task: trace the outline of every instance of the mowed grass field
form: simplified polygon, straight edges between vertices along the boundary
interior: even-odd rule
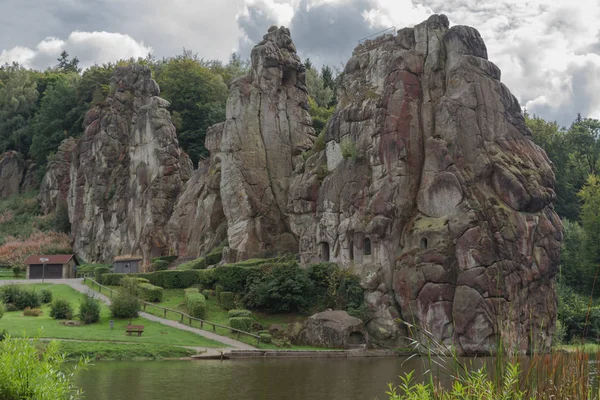
[[[130,320],[114,320],[114,330],[110,328],[111,313],[107,306],[102,304],[100,321],[94,324],[75,327],[65,326],[50,317],[50,304],[44,304],[41,308],[43,315],[38,317],[23,316],[23,311],[6,312],[4,317],[0,319],[0,330],[6,329],[10,335],[16,337],[33,337],[59,339],[98,341],[127,342],[142,344],[188,346],[217,348],[228,347],[223,344],[200,336],[190,332],[184,331],[141,318],[134,319],[130,322],[135,325],[144,325],[144,331],[142,336],[127,335],[125,329]],[[22,285],[40,291],[43,287],[51,289],[54,299],[61,298],[67,299],[74,308],[74,313],[77,314],[79,302],[83,295],[67,285],[44,284]]]

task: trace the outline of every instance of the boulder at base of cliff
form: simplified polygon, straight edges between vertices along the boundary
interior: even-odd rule
[[[368,343],[368,336],[363,322],[358,318],[351,316],[346,311],[326,311],[315,314],[308,318],[302,339],[305,344],[311,346],[329,348],[341,348],[345,349],[361,347],[365,347]]]

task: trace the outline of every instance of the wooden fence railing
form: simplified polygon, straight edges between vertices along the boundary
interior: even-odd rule
[[[200,328],[204,330],[204,325],[211,326],[214,333],[216,332],[216,328],[222,328],[237,334],[238,340],[242,334],[243,335],[251,337],[257,340],[257,348],[260,344],[260,336],[252,333],[240,330],[227,326],[222,325],[201,319],[193,317],[178,310],[159,306],[153,303],[142,300],[143,309],[145,312],[147,307],[153,307],[163,311],[163,316],[166,320],[168,311],[169,312],[176,314],[180,316],[180,323],[185,324],[185,321],[188,321],[188,325],[192,328],[192,322],[196,321],[200,323]],[[90,282],[93,290],[97,285],[99,294],[103,290],[108,293],[111,299],[116,291],[99,283],[93,279],[85,276],[82,281],[86,282]]]

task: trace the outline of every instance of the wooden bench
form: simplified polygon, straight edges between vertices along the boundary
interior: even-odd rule
[[[140,337],[144,330],[144,326],[142,325],[129,325],[126,327],[126,331],[129,336],[131,336],[132,333],[137,333]]]

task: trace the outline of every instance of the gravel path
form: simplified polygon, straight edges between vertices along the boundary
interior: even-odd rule
[[[191,327],[178,322],[162,318],[141,311],[140,316],[146,319],[153,321],[178,329],[188,331],[212,340],[222,343],[235,349],[243,349],[247,350],[256,349],[255,347],[234,339],[211,332]],[[82,279],[45,279],[43,283],[60,284],[65,284],[82,293],[92,292],[95,297],[107,304],[110,304],[110,299],[106,296],[91,290],[88,286],[84,285]],[[0,280],[0,285],[15,284],[29,284],[42,283],[42,279],[34,280]]]

